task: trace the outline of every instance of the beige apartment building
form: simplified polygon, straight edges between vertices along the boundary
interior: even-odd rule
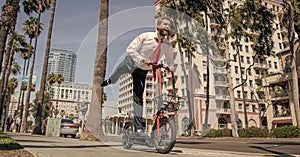
[[[181,103],[177,118],[178,125],[178,135],[185,134],[191,117],[195,123],[195,130],[202,130],[205,121],[206,109],[206,93],[207,89],[206,85],[208,81],[210,82],[209,93],[209,106],[208,123],[210,127],[216,129],[231,128],[229,97],[229,85],[226,78],[225,59],[227,53],[232,61],[236,52],[230,44],[231,40],[229,40],[229,46],[227,50],[225,47],[219,46],[219,53],[211,55],[208,62],[204,53],[194,53],[195,56],[190,61],[184,53],[183,60],[178,48],[174,47],[174,58],[176,73],[176,95],[186,98]],[[242,87],[235,88],[233,92],[235,105],[234,109],[236,113],[235,118],[239,128],[245,128],[244,106],[246,107],[248,126],[271,128],[269,125],[272,121],[269,114],[271,114],[269,102],[263,97],[261,97],[263,90],[263,83],[262,78],[267,75],[281,73],[283,72],[280,60],[275,53],[283,51],[288,46],[286,29],[282,27],[279,21],[278,14],[281,10],[281,3],[274,0],[263,1],[263,5],[267,6],[276,16],[273,26],[275,30],[273,35],[274,47],[270,56],[266,56],[262,59],[252,57],[255,53],[252,48],[255,45],[251,42],[246,40],[241,41],[242,46],[239,48],[241,57],[241,68],[238,61],[230,62],[231,78],[234,87],[238,85],[247,77],[247,82],[244,86],[244,93],[246,100],[245,105],[243,99]],[[121,127],[124,121],[125,115],[133,115],[132,80],[130,75],[125,75],[119,79],[119,106],[123,114],[111,116],[111,120],[118,121],[114,127]],[[143,115],[147,128],[151,128],[152,118],[155,113],[155,101],[152,100],[155,95],[155,83],[152,79],[151,73],[148,74],[146,82],[146,89],[144,93],[144,110]],[[211,36],[216,32],[217,23],[208,19],[210,23],[207,33]],[[171,92],[172,89],[169,75],[164,80],[164,90]],[[224,7],[229,9],[229,5],[233,3],[241,3],[241,1],[224,1]],[[160,8],[159,5],[160,0],[155,2],[158,12]],[[192,99],[188,102],[187,93],[192,94]],[[249,72],[245,71],[253,62],[254,64]],[[209,65],[209,76],[210,80],[206,80],[208,74],[206,68]],[[192,118],[189,110],[189,106],[193,107]],[[186,77],[191,80],[187,84]],[[162,58],[161,62],[165,62]]]
[[[294,103],[292,77],[292,66],[291,62],[292,56],[289,47],[275,54],[277,55],[280,61],[280,66],[282,66],[282,71],[278,73],[275,73],[264,78],[262,82],[263,83],[262,90],[265,93],[264,97],[268,102],[269,107],[266,109],[266,113],[268,124],[268,128],[270,129],[275,127],[279,127],[285,125],[292,125],[297,126],[295,107]],[[294,48],[296,52],[296,64],[298,75],[298,81],[300,72],[299,68],[300,64],[300,42],[299,40],[295,42]]]
[[[91,101],[92,89],[91,85],[81,83],[69,82],[63,82],[62,84],[58,85],[57,83],[52,85],[51,87],[52,103],[53,111],[57,108],[58,112],[56,116],[58,118],[68,118],[72,117],[74,118],[74,122],[76,123],[85,118],[82,116],[86,116],[87,111],[83,111],[82,108],[88,109],[88,106],[82,106],[84,105],[88,105]],[[55,117],[54,112],[51,112],[54,114],[51,116]]]

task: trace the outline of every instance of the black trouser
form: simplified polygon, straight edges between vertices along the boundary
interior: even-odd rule
[[[134,103],[134,124],[135,130],[142,129],[143,129],[142,121],[143,107],[143,93],[145,88],[145,84],[146,76],[148,72],[148,70],[144,70],[137,68],[139,69],[134,69],[136,70],[132,73],[133,85],[133,97]]]

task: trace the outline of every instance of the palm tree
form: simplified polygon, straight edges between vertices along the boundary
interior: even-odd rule
[[[62,74],[57,74],[55,78],[55,80],[58,84],[58,90],[57,88],[58,92],[58,95],[56,103],[56,105],[55,109],[57,110],[58,106],[58,100],[60,96],[60,86],[63,81],[64,83],[64,78]]]
[[[27,45],[27,44],[25,41],[23,36],[19,35],[13,31],[13,32],[10,33],[9,41],[11,41],[11,43],[6,49],[6,54],[4,66],[5,70],[3,74],[2,75],[2,79],[0,89],[0,104],[1,102],[0,109],[0,119],[2,115],[4,101],[5,99],[5,95],[8,89],[7,88],[9,78],[11,71],[12,66],[15,66],[11,63],[13,63],[13,59],[15,51],[18,51],[16,52],[23,50],[22,46],[23,47]]]
[[[107,43],[108,20],[108,16],[109,0],[101,0],[100,9],[100,21],[98,31],[98,38],[94,69],[93,84],[92,98],[86,124],[86,128],[81,137],[80,137],[82,140],[93,139],[105,140],[103,131],[102,126],[102,114],[103,92],[103,88],[99,86],[104,80],[106,71]]]
[[[18,85],[18,80],[15,78],[11,78],[8,83],[8,89],[9,89],[6,94],[5,99],[6,97],[5,117],[8,117],[9,115],[8,111],[9,111],[10,102],[11,98],[11,95],[15,93],[14,92]],[[7,127],[5,122],[4,128],[6,128]],[[3,130],[6,131],[6,129]]]
[[[23,76],[28,75],[28,71],[30,63],[30,58],[33,57],[32,64],[34,65],[35,60],[36,50],[37,39],[42,29],[42,25],[39,21],[39,19],[32,17],[31,17],[23,23],[24,27],[23,25],[24,34],[29,36],[29,43],[30,49],[27,50],[29,51],[24,52],[24,54],[22,58],[24,59],[24,63]],[[25,91],[29,85],[31,88],[32,81],[32,73],[30,73],[31,76],[29,77],[30,81],[28,82],[27,86],[22,83],[22,87],[24,88],[20,88],[21,93],[19,97],[18,104],[18,110],[20,109],[21,124],[22,124],[23,120],[24,104],[24,100]],[[29,15],[33,11],[35,11],[34,7],[28,5],[27,1],[24,1],[23,4],[24,8],[24,12]],[[35,46],[33,49],[32,45],[31,47],[33,38],[35,38]],[[32,66],[31,71],[33,71],[34,66]],[[31,11],[27,8],[33,8]],[[30,93],[29,95],[29,100],[30,98]],[[27,64],[26,61],[26,60],[28,60]],[[20,101],[21,103],[21,108],[20,105]],[[32,4],[33,5],[34,4],[30,3],[28,4]],[[22,128],[21,126],[20,129]]]
[[[51,105],[50,109],[51,107],[50,112],[50,117],[52,117],[53,107],[53,101],[52,103],[53,97],[53,92],[52,94],[51,89],[52,85],[56,82],[56,77],[55,73],[51,72],[47,77],[47,81],[49,85],[48,92],[49,90],[50,96],[50,101]]]
[[[20,8],[19,5],[20,0],[6,0],[6,2],[2,9],[1,17],[0,34],[0,62],[2,65],[4,55],[7,36],[9,33],[9,31],[14,30],[16,24],[19,8]],[[2,71],[2,70],[0,67],[0,75]]]
[[[41,120],[43,102],[45,87],[47,71],[48,61],[50,51],[51,43],[51,38],[54,21],[55,12],[56,4],[56,0],[46,0],[41,2],[45,3],[42,6],[48,7],[50,3],[51,9],[51,13],[49,23],[47,41],[46,46],[46,50],[45,54],[44,61],[43,69],[40,84],[39,97],[38,105],[37,116],[35,120],[35,127],[33,133],[37,134],[41,134],[42,133],[41,128],[42,118]]]

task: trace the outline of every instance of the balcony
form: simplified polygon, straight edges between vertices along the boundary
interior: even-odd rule
[[[218,100],[223,100],[224,101],[229,100],[229,99],[228,95],[218,94],[216,94],[215,99]]]
[[[217,108],[216,113],[223,114],[230,114],[230,108]]]
[[[228,83],[225,81],[215,81],[214,83],[216,84],[213,84],[217,87],[228,87]]]
[[[225,68],[220,68],[216,67],[215,66],[214,71],[215,74],[219,74],[226,75],[226,71]],[[225,82],[225,81],[224,80],[224,82]]]
[[[272,92],[271,95],[272,100],[278,100],[289,99],[289,90],[288,89],[284,89],[286,90],[274,91]]]
[[[225,57],[221,56],[213,56],[213,60],[216,62],[225,62],[226,61]]]
[[[254,77],[255,80],[261,80],[262,78],[262,76],[257,74],[255,74]]]
[[[258,63],[254,63],[253,68],[266,70],[269,69],[268,65],[265,63],[260,63],[256,62]]]
[[[278,118],[287,117],[291,117],[291,110],[289,109],[285,109],[280,111],[278,110],[273,111],[273,118]]]

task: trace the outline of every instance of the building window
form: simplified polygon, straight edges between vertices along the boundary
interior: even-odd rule
[[[238,107],[239,111],[242,111],[242,104],[240,103],[239,102]]]
[[[248,69],[248,73],[251,77],[252,74],[250,69]]]
[[[240,79],[238,78],[236,78],[236,84],[240,84]]]
[[[207,63],[208,62],[204,61],[203,61],[202,65],[203,63],[203,68],[206,69],[207,65]]]
[[[249,85],[252,89],[253,87],[253,80],[249,80]]]
[[[243,66],[241,69],[241,72],[244,76],[245,72],[245,68]]]
[[[254,105],[252,105],[252,112],[254,112],[255,114],[256,110],[256,106]]]
[[[277,33],[278,39],[282,38],[280,37],[280,33]]]
[[[269,68],[273,68],[272,67],[271,61],[268,61]]]
[[[247,57],[247,64],[250,64],[250,57]]]
[[[241,63],[244,63],[244,56],[241,56]]]
[[[279,43],[279,48],[282,49],[282,43]]]
[[[184,76],[181,76],[181,83],[184,84]]]
[[[277,62],[274,62],[274,68],[277,69],[278,67]]]
[[[239,70],[238,66],[235,66],[235,73],[238,74],[239,73],[238,70]]]
[[[249,112],[249,104],[246,104],[246,112]]]
[[[244,93],[244,98],[247,99],[248,99],[248,92],[246,90]]]
[[[249,46],[246,45],[245,48],[246,53],[249,53]]]
[[[205,83],[207,80],[207,74],[203,74],[203,79]]]
[[[241,98],[241,91],[237,91],[237,97],[240,98]]]

